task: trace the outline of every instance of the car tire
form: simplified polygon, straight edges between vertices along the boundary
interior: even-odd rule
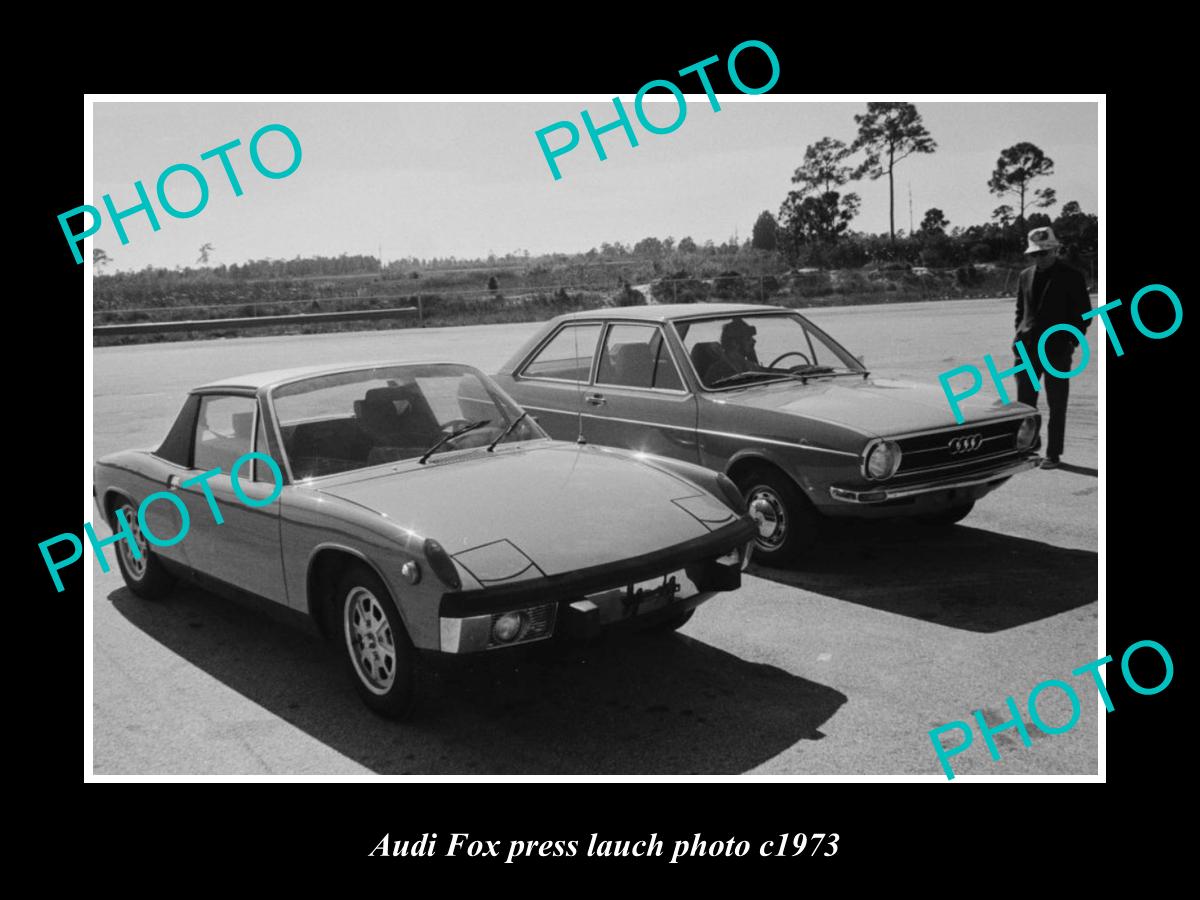
[[[939,512],[922,516],[920,521],[927,525],[935,527],[949,527],[964,519],[973,509],[976,502],[972,500],[965,503],[956,505]]]
[[[119,528],[116,513],[119,509],[134,536],[134,541],[141,554],[141,560],[134,558],[127,539],[118,541],[115,546],[119,570],[126,585],[131,592],[144,599],[154,601],[161,600],[175,584],[175,578],[166,568],[162,560],[150,550],[149,544],[142,535],[137,518],[137,511],[130,500],[120,498],[109,512],[109,523],[114,532]]]
[[[403,718],[411,711],[414,695],[416,652],[389,591],[377,574],[365,565],[352,565],[343,573],[336,586],[334,607],[337,613],[337,634],[342,656],[354,685],[365,705],[382,716],[395,719]]]
[[[748,511],[759,527],[759,533],[755,540],[754,561],[771,566],[782,566],[801,558],[817,539],[820,529],[820,515],[792,480],[778,469],[760,467],[743,474],[738,483],[746,502]]]
[[[695,608],[691,608],[668,617],[649,626],[644,630],[653,634],[667,634],[675,631],[682,627],[691,620],[695,612]]]

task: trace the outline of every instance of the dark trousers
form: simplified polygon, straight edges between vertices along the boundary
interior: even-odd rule
[[[1057,377],[1045,371],[1036,352],[1036,343],[1025,342],[1036,379],[1043,384],[1049,409],[1048,440],[1045,451],[1046,457],[1057,458],[1062,455],[1065,433],[1065,422],[1069,393],[1069,380]],[[1047,346],[1047,358],[1052,367],[1060,372],[1071,371],[1073,345],[1053,347]],[[1035,391],[1033,384],[1024,372],[1017,374],[1018,401],[1037,408],[1039,392]],[[1015,356],[1015,364],[1020,364],[1020,358]]]

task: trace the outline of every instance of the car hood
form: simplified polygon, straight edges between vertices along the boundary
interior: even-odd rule
[[[817,379],[805,384],[795,381],[778,382],[756,386],[722,395],[721,399],[728,404],[810,417],[845,426],[872,436],[883,436],[915,431],[958,426],[946,395],[939,386],[898,380],[843,378]],[[1020,403],[1001,403],[998,398],[989,398],[981,393],[960,401],[960,409],[967,422],[977,423],[1034,410]]]
[[[694,484],[621,451],[561,442],[544,441],[506,447],[491,454],[482,449],[439,454],[424,465],[411,464],[328,479],[319,488],[322,492],[379,512],[417,535],[435,540],[482,584],[557,574],[630,558],[700,537],[736,519],[735,512]]]

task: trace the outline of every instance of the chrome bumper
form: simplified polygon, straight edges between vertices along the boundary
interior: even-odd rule
[[[882,486],[862,489],[853,489],[831,486],[830,493],[833,499],[847,503],[872,504],[907,498],[959,488],[967,488],[987,484],[1038,467],[1042,458],[1036,455],[988,471],[910,486],[886,487]]]
[[[706,601],[720,591],[734,588],[711,584],[711,577],[697,585],[684,567],[638,581],[592,592],[580,596],[474,615],[443,615],[439,617],[439,649],[444,653],[460,654],[494,650],[550,639],[568,623],[565,618],[586,618],[592,627],[603,627],[660,611],[674,604],[686,609]],[[507,612],[525,613],[537,625],[510,642],[502,643],[493,638],[493,627],[497,618]],[[726,573],[732,570],[739,573],[747,568],[754,543],[752,539],[743,547],[729,552],[711,562]]]

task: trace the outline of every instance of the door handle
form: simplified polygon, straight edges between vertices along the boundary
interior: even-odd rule
[[[585,398],[587,403],[594,406],[602,406],[606,404],[606,398],[601,394],[596,393],[589,395]]]

